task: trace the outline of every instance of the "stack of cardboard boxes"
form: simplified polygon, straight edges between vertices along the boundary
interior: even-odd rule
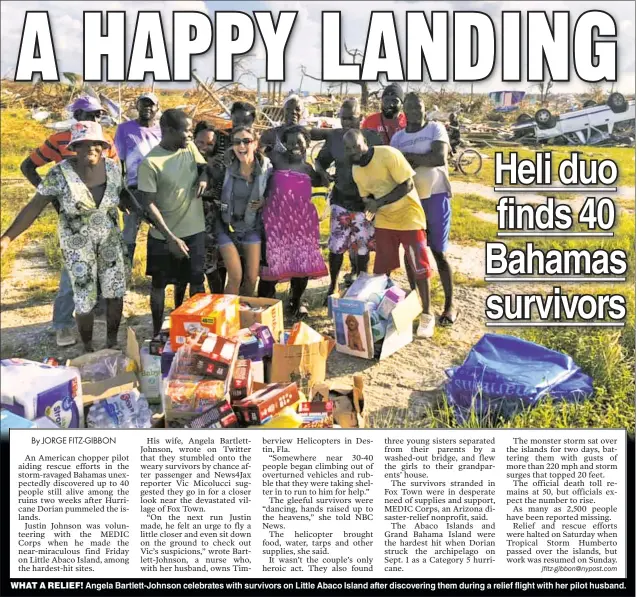
[[[118,400],[137,405],[137,415],[128,420],[127,425],[202,428],[219,428],[253,426],[314,428],[363,426],[362,377],[357,376],[352,387],[337,387],[325,383],[327,359],[334,347],[339,351],[364,358],[385,357],[412,341],[411,322],[420,313],[417,294],[407,296],[384,276],[362,276],[343,298],[331,297],[330,310],[335,322],[336,342],[299,321],[291,330],[284,330],[282,301],[229,295],[198,294],[173,311],[156,337],[140,344],[133,329],[128,328],[126,352],[104,350],[67,361],[58,374],[51,374],[51,383],[70,383],[73,390],[65,393],[51,408],[63,414],[75,405],[76,416],[60,418],[59,426],[82,427],[87,419],[99,427],[99,417],[84,417],[90,412]],[[2,405],[27,420],[41,419],[47,393],[21,391],[29,385],[20,382],[35,366],[41,379],[56,366],[14,360],[2,361],[7,384],[3,378]],[[96,378],[81,373],[103,369],[111,374]],[[148,416],[148,404],[162,412]],[[109,368],[114,361],[121,365]]]
[[[151,352],[161,356],[163,406],[165,425],[171,427],[206,428],[274,424],[279,413],[299,412],[299,405],[305,401],[313,385],[325,380],[327,358],[335,343],[319,334],[303,323],[296,324],[289,332],[284,331],[282,301],[225,295],[202,295],[195,295],[171,314],[169,323],[152,345]],[[301,427],[304,419],[301,414],[298,419]]]

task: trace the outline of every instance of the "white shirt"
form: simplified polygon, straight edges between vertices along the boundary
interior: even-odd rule
[[[433,141],[441,141],[449,144],[449,138],[445,126],[438,122],[428,122],[421,130],[414,132],[407,132],[405,128],[395,133],[391,140],[391,145],[404,153],[412,153],[422,155],[430,152]],[[446,192],[451,194],[451,186],[448,174],[448,167],[444,166],[432,167],[420,166],[415,169],[414,183],[420,199],[428,199],[431,195]]]

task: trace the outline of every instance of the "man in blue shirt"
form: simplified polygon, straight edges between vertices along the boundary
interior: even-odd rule
[[[143,93],[137,100],[136,105],[138,113],[137,119],[121,123],[117,128],[114,140],[120,160],[121,160],[127,186],[137,198],[137,169],[145,157],[161,140],[161,131],[158,120],[159,104],[157,96],[152,93]],[[123,236],[128,248],[129,257],[132,265],[136,246],[136,240],[140,223],[140,217],[138,213],[132,211],[124,216],[124,227]]]

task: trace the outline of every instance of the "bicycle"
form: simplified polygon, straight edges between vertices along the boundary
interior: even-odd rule
[[[482,167],[482,158],[479,152],[471,148],[463,148],[455,154],[450,151],[449,154],[449,163],[454,169],[468,176],[473,175],[477,175],[480,171]]]
[[[319,141],[315,141],[310,144],[309,152],[309,156],[312,164],[314,164],[325,142],[323,139]]]

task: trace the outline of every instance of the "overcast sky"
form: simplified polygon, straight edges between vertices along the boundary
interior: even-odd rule
[[[309,73],[320,76],[321,68],[321,12],[325,10],[340,10],[342,15],[343,38],[349,47],[364,49],[370,16],[373,10],[390,10],[394,12],[400,42],[404,54],[406,10],[441,11],[476,10],[492,15],[499,41],[501,10],[523,10],[570,11],[572,26],[582,12],[602,8],[613,16],[618,26],[619,58],[619,82],[614,87],[627,95],[635,92],[635,3],[631,1],[579,2],[552,1],[546,2],[525,0],[505,1],[455,1],[451,2],[389,1],[346,2],[318,1],[218,1],[210,2],[181,0],[161,2],[125,2],[95,1],[90,3],[90,10],[127,10],[127,44],[132,43],[135,20],[138,10],[161,10],[169,56],[172,56],[172,11],[194,10],[208,13],[213,18],[215,10],[240,10],[249,14],[255,10],[269,10],[276,14],[280,10],[295,10],[299,12],[286,53],[286,79],[283,90],[297,89],[301,80],[300,66],[305,65]],[[83,67],[82,56],[83,38],[83,12],[87,7],[87,2],[51,1],[3,1],[1,5],[1,74],[12,76],[17,60],[21,33],[26,10],[47,10],[51,20],[59,71],[81,73]],[[489,80],[475,84],[478,92],[505,89],[533,90],[528,82],[502,84],[500,70],[497,66]],[[257,55],[250,60],[250,69],[260,76],[265,75],[265,56],[259,34],[253,52]],[[209,53],[192,61],[202,76],[213,76],[213,47]],[[573,76],[572,81],[555,85],[554,92],[584,92],[590,86]],[[302,90],[318,91],[320,84],[305,77]],[[253,88],[256,84],[255,78],[248,76],[241,80]],[[458,90],[468,90],[468,83],[454,85]],[[349,89],[358,90],[358,86],[352,85]],[[526,30],[523,14],[523,31]],[[610,88],[610,84],[604,84],[604,88]]]

